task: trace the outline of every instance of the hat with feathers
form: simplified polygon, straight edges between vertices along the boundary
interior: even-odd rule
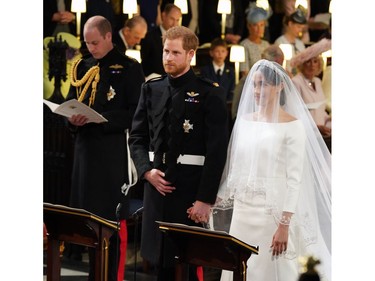
[[[324,38],[310,46],[291,59],[290,64],[291,67],[296,67],[326,51],[331,49],[331,40],[326,38]]]

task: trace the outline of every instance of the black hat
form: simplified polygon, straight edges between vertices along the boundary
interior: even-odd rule
[[[296,11],[290,15],[289,19],[294,22],[297,23],[302,24],[306,24],[307,22],[307,20],[304,14],[300,9],[296,9]]]

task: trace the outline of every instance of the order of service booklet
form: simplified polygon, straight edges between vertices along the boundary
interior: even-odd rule
[[[85,104],[78,101],[79,100],[73,99],[69,100],[61,104],[60,105],[44,99],[43,102],[50,108],[52,112],[66,117],[70,117],[74,115],[80,114],[86,116],[89,120],[86,122],[90,122],[99,123],[105,122],[109,121],[100,114]]]

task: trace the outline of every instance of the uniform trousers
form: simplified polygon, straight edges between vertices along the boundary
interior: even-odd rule
[[[108,260],[108,281],[124,281],[126,259],[127,243],[128,237],[126,220],[120,220],[120,231],[116,232],[111,236],[109,241]],[[89,263],[90,267],[89,272],[89,276],[88,281],[95,281],[95,248],[89,248]]]

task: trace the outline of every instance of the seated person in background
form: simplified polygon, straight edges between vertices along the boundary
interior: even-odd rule
[[[145,36],[147,32],[147,23],[145,19],[141,16],[135,16],[125,21],[124,27],[119,30],[114,32],[113,37],[113,42],[118,50],[123,53],[128,49],[133,49],[138,43],[139,45],[141,41]]]
[[[157,27],[147,33],[145,37],[141,42],[141,51],[142,67],[147,81],[147,76],[154,75],[154,74],[161,75],[166,74],[164,68],[162,58],[163,51],[162,36],[166,31],[172,27],[179,25],[180,18],[182,17],[181,9],[177,6],[169,2],[164,8],[161,14],[161,24]]]
[[[281,65],[283,65],[284,57],[284,55],[280,47],[274,44],[273,44],[269,46],[262,52],[261,57],[263,59],[276,62]]]
[[[161,0],[149,0],[147,1],[137,1],[138,3],[140,15],[143,16],[148,24],[148,31],[152,30],[160,25],[161,21],[161,13],[160,6]]]
[[[246,1],[238,0],[231,0],[231,13],[226,15],[225,38],[226,41],[230,44],[239,44],[239,43],[242,38],[244,31],[244,26],[245,16],[244,9],[243,9]],[[204,15],[208,11],[203,10]],[[221,21],[220,22],[220,28],[221,26]],[[207,2],[211,2],[209,1],[204,1]],[[220,14],[220,18],[221,20],[221,15]],[[204,16],[203,19],[204,21]]]
[[[50,36],[56,36],[57,33],[64,32],[76,35],[75,20],[75,13],[70,12],[71,8],[71,1],[67,0],[43,0],[43,38]]]
[[[302,51],[306,49],[305,45],[300,38],[305,27],[307,22],[307,20],[304,14],[300,9],[296,9],[296,11],[289,16],[285,16],[283,21],[284,27],[283,35],[277,38],[274,43],[279,46],[281,44],[292,44],[292,58]],[[287,70],[294,75],[298,74],[297,73],[297,69],[293,68],[289,65],[287,65]]]
[[[222,28],[222,15],[217,12],[218,4],[219,0],[198,0],[198,27],[199,41],[201,45],[211,42],[214,38],[220,37]],[[245,10],[248,5],[248,1],[238,0],[231,0],[231,13],[226,15],[225,34],[225,39],[228,44],[238,44],[240,41],[242,39],[245,27]]]
[[[245,62],[240,63],[240,67],[241,77],[246,76],[251,68],[257,61],[261,59],[261,55],[264,50],[270,45],[268,41],[262,39],[264,35],[266,24],[268,17],[268,12],[262,8],[255,6],[250,6],[250,9],[247,15],[247,28],[249,33],[248,37],[239,43],[245,48]]]
[[[291,65],[295,65],[298,69],[299,73],[291,79],[300,93],[309,110],[323,137],[329,137],[331,134],[331,119],[326,110],[326,98],[323,91],[321,79],[318,77],[321,73],[323,68],[323,60],[320,55],[322,50],[321,48],[312,48],[315,44],[308,48],[291,62]]]
[[[216,38],[211,42],[211,46],[209,52],[213,62],[202,67],[200,70],[201,75],[212,80],[216,82],[225,89],[226,97],[227,101],[231,101],[233,96],[233,92],[235,85],[235,75],[233,66],[225,63],[225,61],[228,55],[228,47],[226,41],[220,38]]]
[[[269,46],[265,49],[261,55],[261,58],[264,59],[271,61],[277,62],[278,64],[282,65],[284,60],[284,55],[281,49],[276,45],[274,44]],[[247,75],[246,75],[241,78],[239,82],[236,86],[233,92],[233,98],[231,110],[231,116],[234,123],[235,120],[237,115],[237,111],[241,95]]]
[[[332,67],[331,64],[328,64],[323,72],[322,81],[322,85],[323,91],[325,95],[326,99],[326,111],[327,111],[330,116],[331,114],[331,110],[332,102],[331,95],[332,97],[331,90],[331,71]]]

